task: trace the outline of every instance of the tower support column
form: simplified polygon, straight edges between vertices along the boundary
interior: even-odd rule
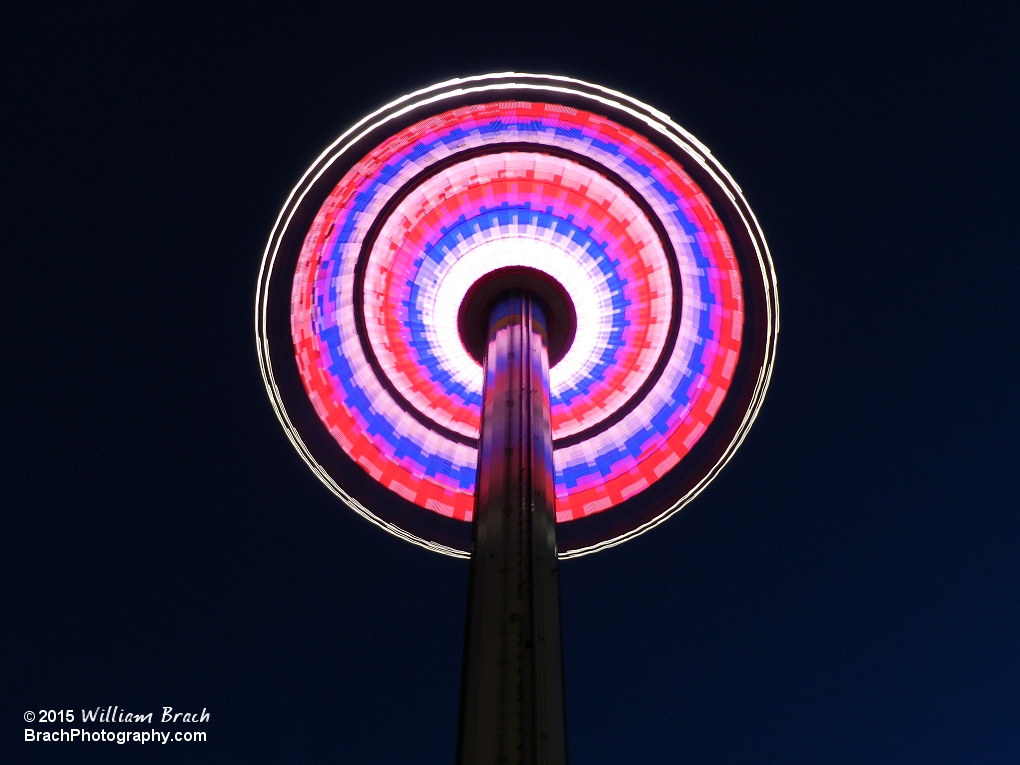
[[[509,292],[494,306],[489,321],[479,459],[469,585],[457,760],[458,765],[564,765],[566,761],[566,745],[552,447],[546,319],[541,304],[527,291]]]

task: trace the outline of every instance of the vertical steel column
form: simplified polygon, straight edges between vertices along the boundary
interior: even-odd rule
[[[554,494],[546,321],[541,306],[525,291],[510,292],[493,310],[489,322],[472,552],[471,556],[457,760],[458,765],[566,765],[566,748],[558,572],[555,536]]]

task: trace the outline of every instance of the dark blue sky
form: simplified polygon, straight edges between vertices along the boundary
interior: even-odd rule
[[[1017,511],[1018,198],[1016,14],[1005,5],[716,4],[579,4],[298,6],[228,11],[40,6],[2,11],[2,332],[5,452],[0,537],[1,755],[5,763],[452,763],[454,754],[467,565],[400,543],[342,508],[300,461],[275,420],[259,374],[251,326],[261,249],[287,192],[318,153],[356,119],[400,94],[452,76],[512,69],[568,74],[622,90],[663,110],[707,144],[741,184],[769,239],[779,276],[782,324],[775,378],[761,415],[735,460],[694,504],[657,530],[619,548],[562,566],[569,748],[573,765],[771,763],[1017,763],[1020,759],[1020,522]],[[115,705],[135,711],[210,709],[206,745],[25,744],[24,711]]]

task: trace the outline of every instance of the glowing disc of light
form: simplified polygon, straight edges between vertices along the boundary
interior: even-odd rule
[[[290,329],[298,375],[322,427],[357,468],[408,502],[445,517],[468,522],[472,515],[482,383],[482,369],[466,352],[457,333],[457,313],[466,292],[484,274],[506,266],[528,266],[548,273],[566,288],[577,312],[577,333],[569,352],[550,372],[558,521],[563,523],[611,512],[670,475],[708,431],[729,394],[745,341],[745,292],[738,252],[746,252],[756,308],[755,355],[764,359],[740,396],[748,412],[726,436],[719,455],[665,512],[586,549],[609,545],[659,521],[700,490],[735,450],[761,403],[774,355],[775,315],[774,278],[762,237],[733,183],[704,150],[656,112],[610,91],[557,78],[482,76],[393,104],[363,133],[381,135],[322,197],[299,246],[290,287]],[[347,497],[334,475],[324,479],[361,513],[415,542],[441,547],[387,524],[377,511]],[[712,199],[735,208],[742,238],[737,247]],[[387,133],[384,122],[418,109],[423,117]],[[590,103],[590,110],[557,102],[563,94]],[[709,195],[687,169],[718,186]],[[466,100],[470,102],[442,109],[442,98]],[[289,220],[273,234],[277,250]],[[301,434],[289,428],[300,451]],[[320,176],[333,160],[324,155]],[[606,114],[625,116],[627,126]]]

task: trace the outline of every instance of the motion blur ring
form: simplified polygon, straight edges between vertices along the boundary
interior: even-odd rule
[[[775,275],[765,239],[739,188],[704,146],[663,114],[618,92],[564,77],[502,73],[454,80],[407,95],[359,121],[320,156],[292,192],[274,227],[262,264],[256,310],[256,333],[263,375],[275,409],[292,443],[321,480],[351,508],[389,532],[430,549],[464,558],[470,548],[482,386],[477,317],[505,286],[528,287],[549,307],[550,383],[558,547],[561,557],[573,557],[620,543],[663,521],[695,497],[732,457],[760,409],[770,379],[779,325]]]

